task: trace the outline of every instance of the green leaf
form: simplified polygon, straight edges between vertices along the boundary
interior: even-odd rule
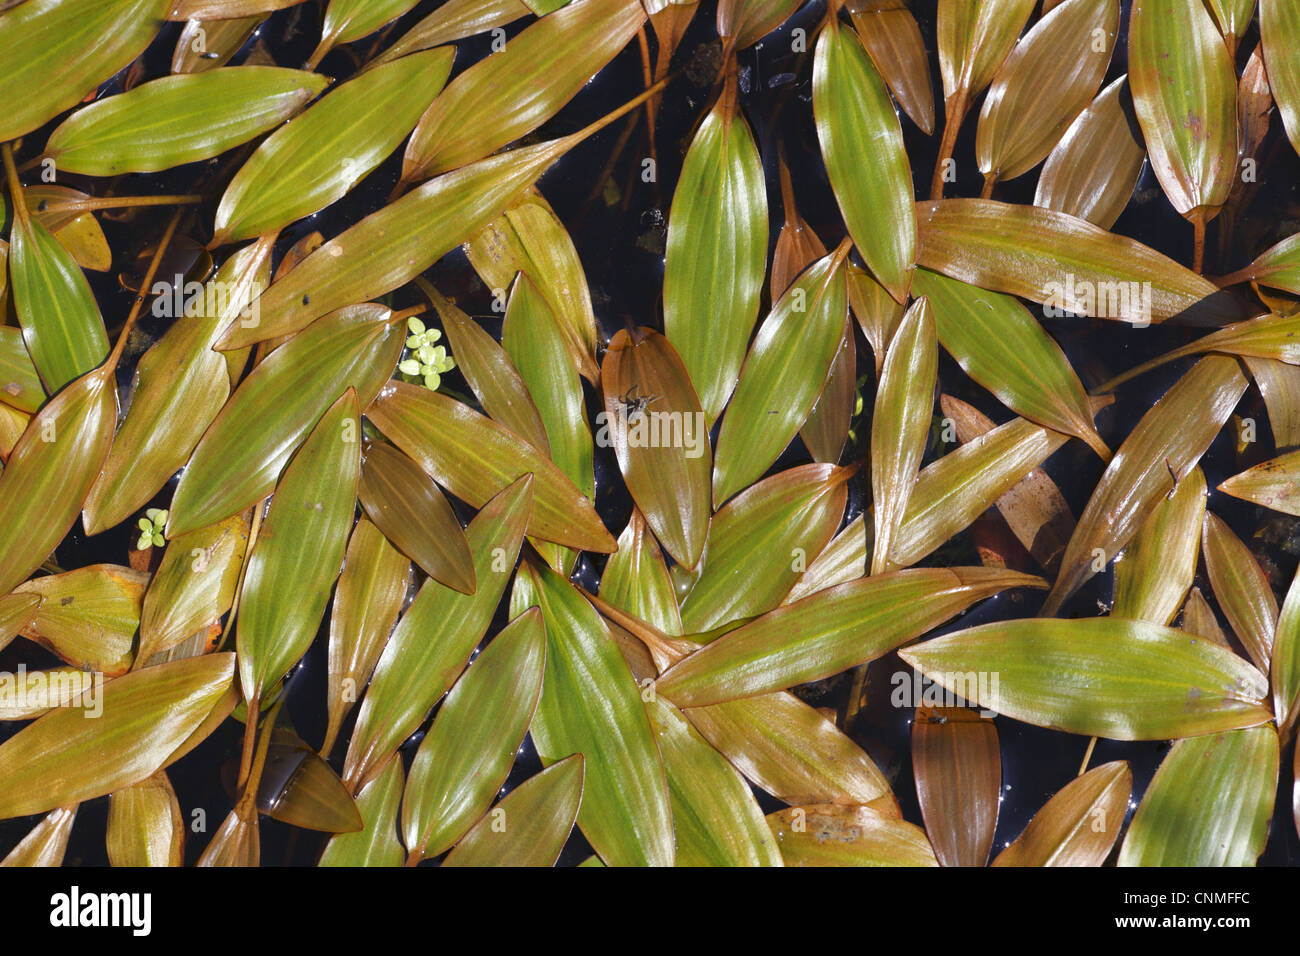
[[[173,74],[201,73],[223,67],[241,50],[254,32],[267,19],[261,14],[231,19],[188,19],[178,36],[172,58],[171,70]]]
[[[147,778],[160,769],[202,723],[232,683],[234,654],[223,653],[158,665],[112,680],[93,693],[102,711],[99,719],[87,720],[81,706],[55,709],[0,744],[0,772],[7,783],[0,797],[0,819],[42,813],[59,806],[105,795]],[[89,706],[90,700],[84,696],[79,703]]]
[[[1019,837],[993,861],[992,866],[1046,867],[1050,866],[1097,867],[1102,865],[1109,854],[1122,827],[1132,786],[1132,774],[1126,761],[1115,761],[1095,768],[1067,783],[1036,813]]]
[[[614,541],[597,516],[593,504],[541,453],[501,426],[448,397],[417,386],[396,382],[385,388],[366,415],[391,440],[449,492],[474,507],[482,507],[488,499],[525,474],[532,473],[535,483],[533,512],[528,527],[529,534],[570,547],[606,553],[615,549]]]
[[[1128,52],[1129,79],[1135,111],[1145,138],[1153,171],[1174,208],[1184,217],[1209,221],[1226,201],[1237,171],[1236,102],[1236,77],[1232,57],[1204,4],[1167,0],[1135,0],[1130,15]]]
[[[487,815],[478,821],[443,862],[442,866],[459,867],[503,866],[522,867],[551,866],[556,862],[577,818],[584,791],[584,758],[582,754],[574,754],[559,761],[514,789]]]
[[[917,264],[970,284],[1017,296],[1048,306],[1056,314],[1067,312],[1128,322],[1142,326],[1194,309],[1196,319],[1217,325],[1240,318],[1238,306],[1215,295],[1218,287],[1155,250],[1132,239],[1105,231],[1086,221],[1055,210],[976,199],[955,199],[918,203],[919,242]]]
[[[84,506],[83,521],[89,533],[96,534],[123,521],[152,498],[184,464],[229,397],[232,383],[226,357],[211,348],[223,325],[239,316],[269,281],[273,239],[269,238],[235,252],[199,296],[187,298],[180,310],[175,307],[184,289],[167,282],[161,284],[162,299],[178,319],[159,341],[141,356],[135,367],[131,401],[104,466]]]
[[[530,7],[520,0],[447,0],[414,26],[403,36],[371,61],[372,65],[388,62],[415,52],[448,43],[504,26],[530,14]]]
[[[0,594],[9,592],[41,565],[73,526],[81,506],[106,457],[117,419],[116,385],[111,375],[97,371],[72,382],[41,409],[15,446],[0,477]]]
[[[684,361],[710,424],[720,416],[736,383],[759,309],[768,245],[768,212],[761,159],[749,125],[739,111],[734,78],[726,78],[718,104],[707,114],[688,150],[670,207],[664,275],[664,331]]]
[[[913,206],[914,196],[909,163],[897,115],[884,84],[854,31],[840,27],[837,19],[831,19],[816,44],[813,81],[813,102],[818,138],[830,181],[850,236],[874,276],[900,304],[906,301],[916,256],[916,221]]]
[[[833,536],[843,516],[847,493],[846,483],[855,470],[826,464],[811,464],[784,471],[752,485],[725,505],[712,519],[703,562],[695,575],[687,579],[679,596],[683,629],[687,633],[701,633],[731,621],[763,613],[780,603],[805,568],[808,557],[820,553]]]
[[[0,79],[0,101],[8,105],[0,124],[0,140],[13,140],[41,127],[50,119],[78,103],[143,52],[158,31],[171,0],[42,0],[26,2],[5,14],[0,34],[0,61],[7,65]]]
[[[426,581],[393,632],[381,654],[355,723],[344,765],[344,779],[354,793],[371,778],[417,728],[458,677],[483,636],[509,583],[530,511],[532,479],[526,477],[514,483],[488,502],[470,523],[467,533],[479,588],[469,596],[432,580]]]
[[[545,662],[546,634],[540,611],[530,610],[521,615],[495,637],[448,694],[411,765],[402,810],[403,839],[414,861],[440,855],[453,845],[491,805],[493,798],[505,781],[534,714],[541,692]]]
[[[13,283],[14,307],[23,331],[23,338],[46,390],[53,393],[72,380],[98,366],[109,354],[108,339],[98,305],[82,269],[49,230],[19,210],[11,235],[10,266]]]
[[[626,486],[665,549],[685,568],[694,568],[700,560],[709,530],[711,495],[711,459],[706,419],[683,360],[666,337],[644,326],[632,331],[620,331],[609,341],[601,371],[604,411],[597,437],[597,444],[612,443]]]
[[[1170,625],[1194,578],[1200,546],[1201,524],[1206,518],[1206,483],[1200,468],[1193,468],[1166,497],[1157,501],[1143,520],[1137,532],[1115,565],[1114,598],[1110,613],[1114,617],[1139,619],[1162,625]]]
[[[57,867],[62,865],[76,814],[76,803],[55,810],[38,823],[34,829],[0,862],[0,867]]]
[[[39,594],[11,594],[0,598],[0,650],[7,646],[17,634],[31,623],[43,600]]]
[[[1000,569],[970,568],[934,569],[926,568],[868,577],[830,588],[770,612],[727,633],[668,670],[656,683],[656,692],[683,707],[696,707],[766,693],[825,678],[875,659],[952,618],[977,601],[1011,587],[1043,585],[1039,578]]]
[[[1107,461],[1111,454],[1094,427],[1086,392],[1059,345],[1016,298],[992,292],[920,268],[913,279],[916,292],[930,300],[940,343],[975,381],[991,391],[1006,407],[1030,420],[1081,439]]]
[[[369,35],[391,21],[403,15],[417,4],[419,0],[330,0],[324,19],[321,51],[337,45],[351,42]]]
[[[430,478],[408,457],[388,444],[374,443],[367,448],[358,491],[362,506],[377,528],[431,577],[467,595],[475,591],[474,565],[463,529],[446,498]]]
[[[1292,57],[1300,38],[1300,10],[1284,0],[1260,0],[1260,34],[1265,63],[1268,69],[1268,85],[1277,104],[1285,130],[1294,148],[1300,150],[1300,108],[1300,74],[1294,68]]]
[[[129,172],[156,172],[219,155],[281,124],[326,88],[328,80],[317,73],[266,66],[243,66],[160,78],[79,109],[51,134],[45,149],[60,169],[82,174],[107,177]]]
[[[0,401],[23,412],[35,413],[46,400],[46,395],[39,376],[25,345],[21,330],[11,327],[0,327]],[[3,257],[0,257],[0,268],[3,268]],[[4,291],[0,290],[0,299]]]
[[[1236,360],[1213,355],[1198,362],[1145,414],[1121,446],[1097,484],[1067,546],[1059,575],[1041,613],[1052,614],[1085,582],[1121,551],[1139,528],[1144,517],[1195,466],[1242,396],[1247,384]]]
[[[289,458],[325,412],[348,387],[356,391],[359,408],[365,409],[395,368],[404,340],[404,329],[394,329],[390,310],[375,303],[345,308],[322,319],[267,356],[240,385],[198,443],[176,489],[167,529],[169,538],[209,524],[242,510],[269,494]]]
[[[789,809],[770,814],[767,819],[787,866],[899,866],[918,867],[939,865],[924,830],[910,823],[884,815],[869,807],[823,804]]]
[[[106,839],[107,851],[111,866],[116,867],[179,867],[183,865],[183,849],[186,826],[175,792],[164,770],[110,794]]]
[[[237,630],[240,682],[246,701],[266,701],[278,682],[302,656],[316,635],[336,577],[340,574],[355,505],[360,462],[360,410],[354,390],[349,389],[323,415],[280,478],[257,540],[249,556],[244,575]],[[294,600],[284,600],[286,586],[290,581]]]
[[[1205,512],[1202,529],[1202,548],[1207,572],[1219,606],[1254,663],[1264,673],[1268,672],[1279,611],[1268,577],[1248,547],[1236,536],[1225,522],[1211,512]]]
[[[1300,451],[1292,451],[1259,464],[1224,481],[1218,489],[1228,494],[1283,513],[1300,516]]]
[[[349,541],[343,568],[336,587],[329,634],[327,707],[328,723],[322,753],[329,755],[344,720],[360,690],[368,682],[402,608],[411,581],[410,562],[388,542],[377,528],[364,517],[358,520]]]
[[[454,49],[442,48],[409,56],[400,62],[375,68],[336,88],[301,115],[269,136],[247,160],[227,186],[216,212],[214,245],[272,233],[337,201],[395,150],[445,83],[453,62]]]
[[[674,860],[673,827],[665,772],[636,683],[599,615],[569,583],[545,567],[524,566],[520,568],[511,610],[535,604],[541,607],[547,632],[546,671],[542,694],[530,732],[542,762],[548,766],[574,753],[583,753],[587,769],[578,825],[593,848],[608,865],[672,865]]]
[[[541,18],[510,39],[500,52],[479,61],[456,78],[421,118],[409,142],[404,157],[402,178],[409,183],[468,164],[529,133],[556,113],[635,36],[647,19],[641,0],[577,0],[558,12]]]
[[[1176,741],[1156,772],[1132,820],[1117,862],[1118,866],[1162,866],[1211,867],[1254,866],[1266,843],[1277,787],[1280,757],[1277,732],[1268,725]]]
[[[404,788],[403,767],[401,759],[390,759],[375,777],[363,787],[355,801],[365,823],[362,831],[333,835],[322,854],[318,865],[324,867],[396,867],[402,864],[405,854],[397,833],[397,818]]]
[[[799,431],[821,392],[837,352],[847,316],[847,290],[843,268],[848,246],[842,245],[837,251],[813,264],[784,294],[761,325],[743,367],[719,434],[713,474],[713,502],[717,507],[761,477]]]
[[[99,564],[63,573],[34,578],[15,589],[15,593],[36,594],[43,600],[30,622],[19,631],[21,635],[42,645],[70,664],[90,671],[101,672],[111,677],[123,674],[132,666],[134,636],[140,622],[141,602],[148,577],[145,573],[112,564]]]
[[[752,45],[779,26],[798,10],[801,5],[800,0],[719,0],[717,16],[717,32],[724,39],[727,49],[743,49]]]
[[[816,556],[781,603],[788,604],[824,589],[856,579],[865,575],[873,530],[863,513],[848,523]]]
[[[676,707],[657,697],[647,703],[647,709],[666,771],[677,847],[677,866],[780,866],[784,864],[755,797],[738,771],[705,741]]]
[[[938,346],[935,320],[928,300],[923,295],[909,309],[894,336],[883,366],[875,398],[870,446],[872,495],[874,504],[874,543],[870,573],[875,574],[892,569],[891,552],[902,524],[924,451],[933,410]]]
[[[668,635],[677,636],[682,633],[682,624],[676,596],[663,556],[653,535],[647,533],[647,524],[639,510],[634,508],[627,525],[617,540],[617,549],[607,562],[600,579],[600,598],[612,605],[629,613]]]
[[[1263,702],[1268,686],[1263,675],[1229,650],[1179,631],[1146,622],[1112,618],[1053,620],[1039,618],[999,622],[956,632],[901,651],[900,656],[933,680],[982,707],[1022,721],[1065,732],[1124,740],[1149,740],[1196,735],[1255,725],[1272,719]]]

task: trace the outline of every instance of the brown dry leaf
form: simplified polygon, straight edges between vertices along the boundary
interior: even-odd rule
[[[1001,795],[1001,759],[996,727],[991,719],[965,707],[917,707],[912,726],[912,758],[918,798],[927,833],[941,866],[985,866],[993,841]]]

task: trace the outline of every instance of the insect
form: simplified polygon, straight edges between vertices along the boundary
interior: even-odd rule
[[[624,415],[629,420],[642,413],[651,404],[663,397],[659,395],[637,395],[638,385],[634,383],[623,395],[619,396],[617,400],[624,410]]]

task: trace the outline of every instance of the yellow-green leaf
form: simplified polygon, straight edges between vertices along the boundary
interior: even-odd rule
[[[160,771],[146,779],[113,792],[110,797],[106,839],[108,857],[113,867],[181,867],[186,826],[175,792],[166,773]]]
[[[43,602],[19,634],[42,645],[72,665],[114,676],[124,674],[131,666],[134,635],[139,625],[142,599],[148,576],[131,568],[101,563],[62,573],[34,578],[15,589],[15,593],[37,594]]]
[[[1100,867],[1110,852],[1122,827],[1132,786],[1132,774],[1126,761],[1116,761],[1095,768],[1067,783],[1036,813],[1019,837],[993,861],[992,866],[1045,867],[1051,866]]]
[[[1144,518],[1137,532],[1115,565],[1114,598],[1110,613],[1113,617],[1140,619],[1163,625],[1171,623],[1194,579],[1199,551],[1202,520],[1206,520],[1206,484],[1201,468],[1195,467],[1172,490],[1168,496],[1157,501]]]
[[[1202,530],[1202,547],[1207,572],[1219,606],[1254,663],[1264,673],[1268,672],[1279,612],[1269,579],[1248,547],[1232,531],[1227,523],[1211,512],[1205,512]]]
[[[356,805],[365,823],[363,830],[332,836],[317,865],[324,867],[396,867],[402,864],[405,854],[397,833],[397,819],[404,786],[403,767],[401,759],[390,759],[373,779],[363,787],[356,799]]]
[[[933,867],[939,865],[925,831],[911,823],[884,815],[869,807],[822,804],[788,809],[768,815],[768,822],[787,866],[882,866]]]

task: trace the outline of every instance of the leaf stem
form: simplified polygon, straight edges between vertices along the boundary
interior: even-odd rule
[[[5,143],[0,149],[3,155],[3,160],[10,194],[19,221],[25,230],[30,227],[30,216],[14,162],[11,143]]]
[[[146,290],[151,286],[162,259],[178,226],[183,210],[177,209],[171,218],[150,262],[127,318],[118,337],[115,347],[105,363],[106,369],[115,369],[122,355],[131,331],[141,312],[148,294]]]
[[[203,197],[196,194],[179,194],[175,195],[145,196],[127,196],[92,198],[81,200],[50,200],[41,211],[72,212],[80,213],[107,209],[156,206],[161,205],[187,205],[201,202]]]
[[[963,86],[945,104],[945,124],[931,184],[931,200],[943,199],[945,167],[953,152],[958,133],[968,108],[968,90]]]

